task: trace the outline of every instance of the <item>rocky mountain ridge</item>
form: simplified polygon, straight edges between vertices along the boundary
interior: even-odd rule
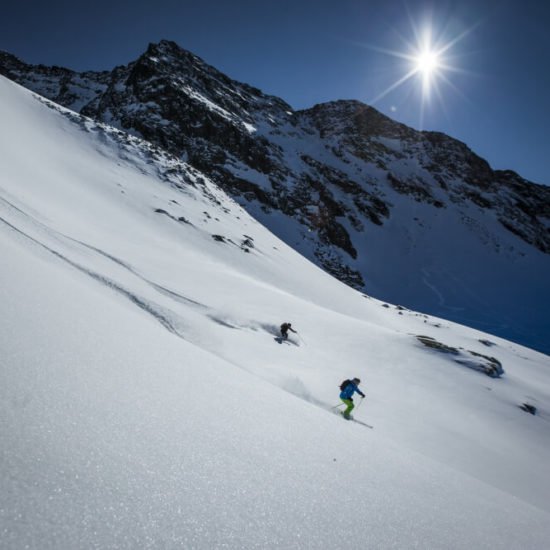
[[[527,181],[511,171],[496,171],[461,142],[441,133],[414,130],[355,100],[334,101],[297,112],[280,99],[233,80],[171,41],[152,44],[137,60],[109,71],[80,73],[63,68],[28,65],[9,54],[0,52],[0,73],[65,107],[143,138],[177,156],[209,176],[274,233],[336,277],[358,289],[381,298],[497,333],[536,346],[544,330],[533,310],[550,298],[544,279],[550,272],[550,188]],[[498,275],[503,281],[495,289],[494,280]]]

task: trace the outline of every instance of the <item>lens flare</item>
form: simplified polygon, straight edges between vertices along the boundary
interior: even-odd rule
[[[408,83],[412,84],[416,77],[420,85],[421,112],[423,112],[423,106],[429,102],[432,96],[432,89],[441,101],[442,95],[439,86],[444,84],[450,86],[455,92],[459,92],[446,75],[450,73],[466,73],[468,72],[454,65],[448,55],[454,47],[477,27],[478,23],[449,39],[444,23],[443,30],[438,30],[432,18],[426,18],[423,25],[417,26],[409,16],[413,40],[409,40],[399,32],[398,34],[405,46],[404,51],[389,50],[372,45],[364,45],[368,48],[404,61],[404,73],[374,98],[368,102],[373,105],[397,89]],[[452,57],[456,60],[456,54]]]
[[[437,71],[440,66],[439,58],[438,53],[433,51],[427,50],[416,56],[415,61],[415,67],[417,72],[422,74],[423,76],[428,77]]]

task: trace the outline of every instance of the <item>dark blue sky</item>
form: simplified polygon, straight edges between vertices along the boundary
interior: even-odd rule
[[[542,0],[440,0],[435,2],[378,0],[215,0],[185,1],[95,0],[88,2],[54,0],[47,2],[29,1],[4,4],[0,21],[0,47],[31,63],[55,64],[75,69],[108,69],[135,59],[150,43],[165,38],[174,40],[231,77],[283,98],[295,108],[305,108],[322,101],[354,98],[370,104],[411,69],[410,63],[381,50],[408,53],[415,42],[414,29],[420,30],[431,20],[433,38],[443,45],[463,36],[445,52],[445,62],[458,70],[445,72],[437,79],[439,94],[432,87],[430,100],[422,102],[422,81],[417,74],[374,103],[375,107],[395,119],[413,127],[442,131],[465,142],[477,153],[488,160],[493,168],[514,170],[530,180],[550,185],[550,2]]]

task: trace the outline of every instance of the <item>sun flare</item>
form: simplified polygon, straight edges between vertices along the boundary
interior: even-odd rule
[[[440,65],[438,53],[430,50],[426,50],[418,55],[415,59],[415,67],[416,71],[422,74],[423,76],[428,77],[437,71]]]
[[[465,70],[455,65],[456,53],[452,52],[457,44],[476,28],[477,23],[453,37],[445,36],[445,26],[438,28],[429,20],[422,25],[415,25],[411,18],[412,30],[412,39],[401,36],[405,47],[402,51],[393,50],[372,46],[367,46],[371,49],[406,62],[401,66],[406,70],[399,78],[388,86],[369,102],[375,104],[395,90],[407,84],[412,84],[414,80],[418,80],[421,103],[421,114],[424,106],[430,102],[434,96],[442,102],[442,85],[446,85],[458,92],[458,90],[447,76],[451,73],[465,73]]]

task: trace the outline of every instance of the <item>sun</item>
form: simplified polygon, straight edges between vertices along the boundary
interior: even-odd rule
[[[430,50],[426,50],[415,56],[414,61],[415,72],[419,73],[426,78],[428,78],[438,71],[437,70],[440,66],[440,61],[438,53],[434,51]]]
[[[391,50],[372,45],[365,45],[370,49],[395,58],[403,60],[405,64],[400,66],[406,70],[397,80],[392,83],[369,102],[372,105],[376,103],[398,88],[417,79],[420,85],[421,112],[434,95],[442,102],[442,96],[441,85],[447,85],[455,91],[460,92],[448,77],[449,73],[468,73],[463,69],[457,66],[452,61],[457,59],[456,54],[450,55],[455,46],[473,31],[478,25],[477,23],[453,37],[449,37],[445,25],[438,29],[429,18],[421,26],[417,26],[411,18],[412,34],[411,40],[399,33],[405,47],[403,51]]]
[[[431,88],[437,84],[436,81],[441,76],[444,69],[444,63],[440,53],[432,47],[429,43],[426,43],[422,50],[409,56],[412,67],[411,73],[421,77],[422,81],[422,96],[424,101],[429,100],[431,93]]]

